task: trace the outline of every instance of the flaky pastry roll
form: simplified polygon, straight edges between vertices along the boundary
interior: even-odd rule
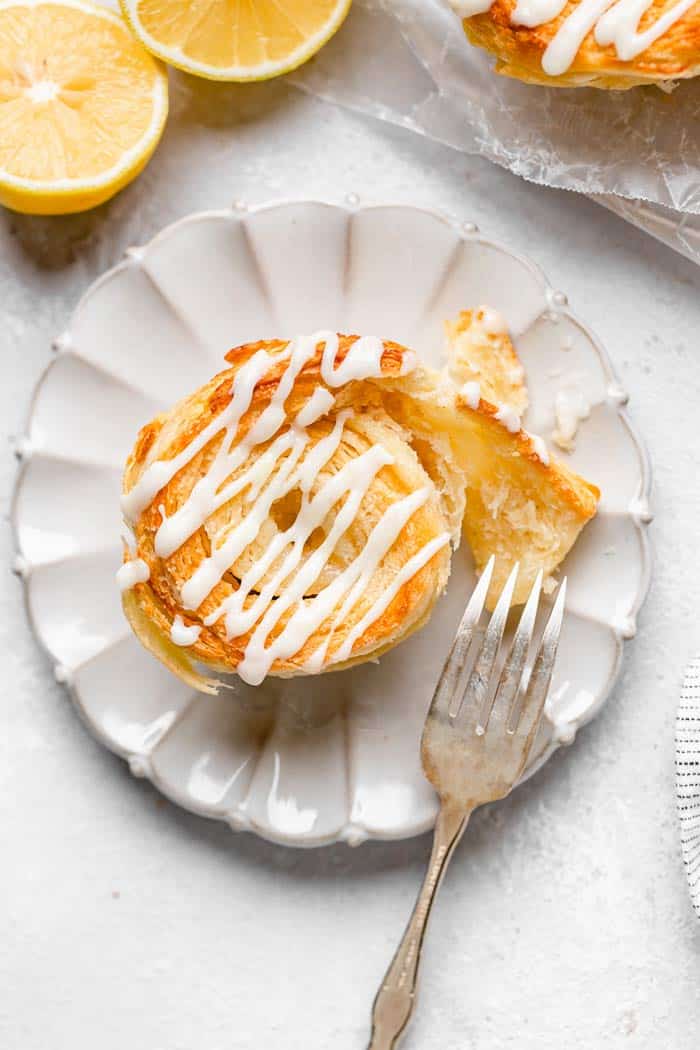
[[[524,563],[519,590],[525,594],[540,567],[549,574],[564,557],[583,524],[595,511],[597,491],[550,458],[508,413],[434,371],[420,366],[413,352],[392,342],[324,332],[305,337],[245,345],[227,354],[230,367],[142,429],[126,466],[122,510],[131,535],[120,574],[125,611],[139,639],[174,671],[197,688],[214,692],[218,684],[205,672],[234,672],[253,685],[269,674],[283,676],[318,673],[372,659],[407,637],[427,620],[448,579],[452,546],[459,542],[463,521],[479,565],[492,550],[499,555],[498,580],[517,556]],[[496,484],[514,516],[501,536],[483,485]],[[515,528],[520,506],[526,516]]]

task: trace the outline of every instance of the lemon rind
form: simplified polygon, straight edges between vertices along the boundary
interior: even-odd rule
[[[143,26],[138,15],[136,0],[119,0],[123,15],[133,32],[146,49],[156,57],[182,71],[205,79],[232,82],[257,82],[271,79],[290,72],[298,68],[311,58],[327,43],[340,27],[348,14],[352,0],[345,0],[337,5],[333,15],[318,32],[310,37],[298,48],[281,61],[270,61],[252,66],[239,66],[219,67],[188,58],[181,49],[167,47],[150,34]]]

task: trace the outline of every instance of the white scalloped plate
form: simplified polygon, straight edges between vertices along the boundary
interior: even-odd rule
[[[448,591],[425,629],[376,664],[313,679],[271,680],[256,691],[238,683],[233,693],[214,698],[192,693],[138,645],[123,618],[114,575],[120,562],[119,471],[140,425],[221,368],[225,350],[241,342],[327,328],[386,336],[406,343],[436,363],[444,320],[466,306],[488,303],[506,315],[527,371],[532,403],[526,426],[547,437],[553,427],[553,398],[560,384],[573,379],[593,405],[590,419],[583,424],[570,462],[603,489],[601,508],[565,565],[570,584],[558,668],[548,704],[549,721],[537,742],[532,771],[596,712],[610,692],[650,578],[647,530],[650,477],[647,457],[624,412],[625,399],[603,350],[534,265],[480,236],[477,229],[410,206],[344,207],[315,202],[287,202],[193,216],[165,229],[144,249],[136,249],[87,291],[34,394],[26,435],[17,451],[22,461],[13,507],[18,573],[23,577],[31,624],[90,730],[170,798],[191,810],[294,846],[412,836],[431,827],[437,810],[433,792],[421,774],[418,741],[432,687],[474,578],[467,551],[458,551]]]

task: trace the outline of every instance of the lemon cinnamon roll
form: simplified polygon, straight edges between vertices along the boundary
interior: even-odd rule
[[[193,660],[218,671],[234,671],[253,685],[267,676],[316,673],[374,657],[403,639],[425,621],[448,580],[451,538],[458,538],[464,502],[458,471],[434,449],[424,463],[412,443],[416,435],[396,422],[383,407],[381,386],[406,374],[415,363],[414,354],[394,343],[322,332],[314,336],[242,346],[228,353],[230,367],[142,430],[126,467],[122,508],[139,553],[122,572],[134,574],[133,562],[141,564],[135,585],[124,590],[125,611],[140,639],[172,668],[201,688],[212,688],[195,669]]]
[[[550,457],[543,441],[522,430],[519,413],[527,403],[524,374],[506,330],[497,327],[494,313],[486,308],[462,314],[448,330],[452,342],[449,366],[442,373],[420,365],[412,351],[390,341],[324,332],[306,337],[245,345],[228,353],[229,368],[142,429],[126,466],[122,507],[130,537],[119,578],[126,615],[141,642],[182,678],[205,692],[219,686],[209,672],[234,672],[253,685],[266,677],[321,673],[374,658],[409,636],[427,620],[449,577],[451,551],[465,531],[479,571],[493,552],[497,556],[492,597],[518,560],[522,566],[514,601],[523,601],[539,571],[550,578],[597,507],[598,490]]]

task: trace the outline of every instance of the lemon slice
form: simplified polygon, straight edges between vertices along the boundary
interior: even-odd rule
[[[57,214],[84,210],[103,202],[132,180],[147,163],[161,136],[168,108],[167,78],[163,67],[135,40],[118,14],[82,0],[0,0],[0,203],[14,210],[35,214]]]
[[[296,68],[316,53],[338,29],[347,14],[351,0],[120,0],[126,18],[145,47],[167,62],[197,76],[230,81],[247,81],[268,79]]]

